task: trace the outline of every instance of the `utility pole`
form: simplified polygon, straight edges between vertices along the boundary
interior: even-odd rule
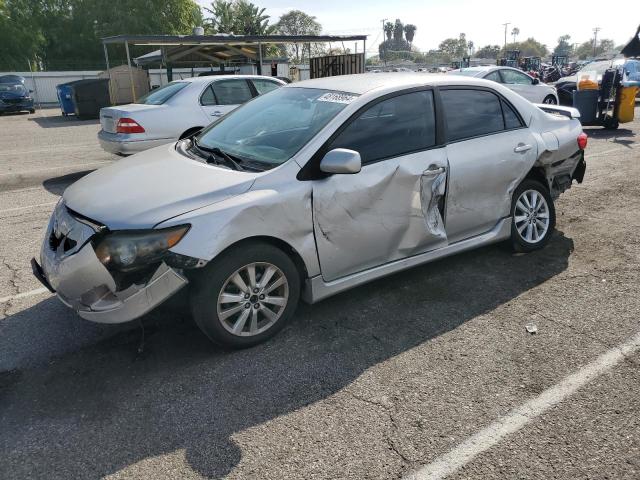
[[[597,40],[597,36],[598,32],[602,29],[600,27],[597,27],[593,28],[594,35],[593,48],[593,55],[594,59],[596,56]]]
[[[385,24],[388,19],[382,19],[381,21],[382,25],[382,29],[383,49],[383,60],[385,67],[386,65],[386,58],[387,54],[386,47],[386,39]],[[365,51],[365,55],[366,57],[366,53]]]
[[[511,23],[509,22],[502,24],[504,27],[504,45],[505,55],[506,55],[507,37],[507,28]]]

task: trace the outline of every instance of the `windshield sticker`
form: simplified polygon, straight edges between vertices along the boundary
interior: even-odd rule
[[[357,98],[357,95],[347,94],[345,93],[329,92],[324,94],[317,99],[318,101],[327,102],[339,103],[344,104],[348,104]]]

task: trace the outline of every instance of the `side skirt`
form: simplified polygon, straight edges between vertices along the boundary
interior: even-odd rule
[[[382,265],[329,282],[325,282],[320,275],[306,280],[306,286],[303,300],[308,303],[314,303],[343,291],[391,274],[445,257],[509,238],[511,233],[511,217],[501,219],[493,229],[483,234],[457,242],[442,248]]]

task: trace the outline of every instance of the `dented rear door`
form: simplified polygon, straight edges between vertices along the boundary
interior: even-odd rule
[[[432,91],[420,91],[393,97],[377,103],[358,116],[333,142],[328,148],[348,148],[359,152],[363,160],[362,171],[352,175],[333,175],[313,182],[313,213],[315,236],[323,279],[329,281],[393,261],[446,246],[447,240],[442,217],[448,170],[448,165],[445,148],[436,146]]]

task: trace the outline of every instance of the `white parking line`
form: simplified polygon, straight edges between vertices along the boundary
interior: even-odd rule
[[[49,293],[48,289],[43,287],[29,291],[17,294],[10,296],[0,297],[0,303],[4,303],[23,298],[38,295],[45,293]]]
[[[31,208],[49,206],[55,205],[58,202],[47,202],[49,203],[44,203],[25,206],[12,208],[8,209],[0,210],[0,214],[27,209]]]
[[[481,430],[447,453],[437,458],[431,463],[403,478],[407,480],[430,480],[443,479],[469,463],[478,455],[486,451],[497,444],[505,437],[516,432],[530,422],[573,394],[580,388],[617,365],[627,356],[632,354],[640,349],[640,332],[629,340],[609,350],[577,371],[522,405],[512,410],[508,414]]]

